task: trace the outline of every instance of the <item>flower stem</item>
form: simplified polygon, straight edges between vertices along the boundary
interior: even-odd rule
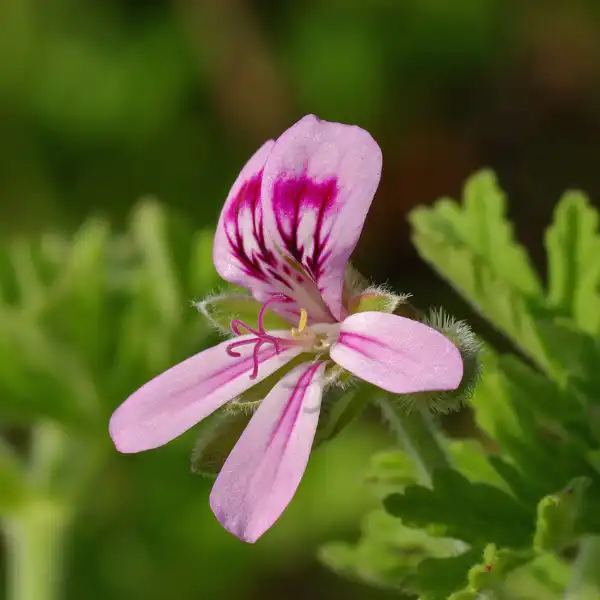
[[[72,519],[77,496],[85,483],[91,467],[89,448],[83,447],[78,439],[57,424],[44,421],[33,428],[29,463],[26,468],[26,478],[29,490],[23,502],[4,518],[3,525],[6,539],[7,559],[7,600],[59,600],[62,596],[65,541]]]
[[[409,412],[397,402],[392,401],[382,394],[375,399],[375,404],[379,407],[390,428],[407,454],[413,459],[419,470],[422,482],[430,486],[432,479],[433,471],[437,468],[446,468],[450,466],[446,453],[438,441],[438,434],[430,414],[424,411],[414,410]]]
[[[573,566],[573,572],[572,579],[565,593],[564,600],[596,600],[600,595],[600,536],[594,535],[588,535],[581,540],[578,557]]]
[[[61,596],[63,549],[65,528],[69,519],[66,511],[60,505],[47,501],[32,501],[6,522],[5,527],[7,550],[8,578],[7,600],[58,600]]]

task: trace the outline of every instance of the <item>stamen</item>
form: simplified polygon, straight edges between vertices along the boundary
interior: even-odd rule
[[[296,328],[292,328],[291,333],[292,331],[292,335],[296,336],[300,334],[306,327],[308,318],[307,312],[305,309],[301,309],[299,322],[297,330]]]
[[[252,380],[257,379],[259,362],[258,361],[258,354],[260,349],[263,344],[263,341],[258,341],[255,346],[253,352],[253,371],[251,375],[250,374],[250,379]],[[278,347],[276,345],[276,352],[279,353]]]
[[[264,325],[264,318],[266,311],[270,304],[278,302],[289,302],[289,298],[282,294],[277,294],[268,299],[262,306],[258,316],[258,326],[261,333],[265,334]]]
[[[258,342],[254,339],[250,339],[248,340],[243,340],[231,343],[226,348],[227,353],[231,356],[235,357],[239,357],[242,355],[232,349],[235,348],[250,344]]]
[[[243,329],[256,338],[233,342],[226,347],[226,352],[231,356],[236,358],[241,357],[241,353],[233,349],[250,344],[255,344],[252,355],[253,361],[253,370],[250,379],[256,379],[258,374],[260,348],[266,343],[271,343],[274,347],[277,355],[281,352],[280,341],[266,332],[264,326],[264,319],[266,311],[269,305],[276,302],[290,302],[289,298],[281,294],[277,294],[268,299],[261,307],[258,317],[258,330],[251,327],[239,319],[232,320],[230,325],[233,333],[237,336],[243,335]]]
[[[247,332],[255,335],[260,337],[261,332],[255,330],[246,324],[242,321],[238,319],[231,320],[230,326],[235,335],[242,335],[241,328],[245,329]]]

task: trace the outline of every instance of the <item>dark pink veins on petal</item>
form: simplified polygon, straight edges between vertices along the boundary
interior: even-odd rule
[[[265,239],[265,234],[262,211],[260,204],[260,195],[262,179],[262,170],[243,184],[238,193],[231,203],[225,215],[225,232],[232,252],[246,274],[267,284],[275,279],[285,286],[290,287],[288,283],[277,271],[278,262],[273,251],[268,248]]]
[[[313,377],[315,373],[320,366],[320,362],[316,361],[301,375],[295,386],[280,417],[274,426],[269,437],[268,447],[272,445],[281,429],[285,427],[287,430],[284,436],[284,451],[290,440],[290,433],[296,422],[302,408],[302,403],[308,388],[312,382]],[[292,417],[289,418],[290,412]]]
[[[323,265],[331,253],[326,248],[332,231],[326,231],[326,216],[334,210],[338,193],[337,178],[331,178],[318,183],[305,175],[294,179],[282,177],[274,184],[273,197],[277,229],[286,251],[317,283],[323,272]],[[301,221],[310,217],[312,234],[309,239],[301,238]]]

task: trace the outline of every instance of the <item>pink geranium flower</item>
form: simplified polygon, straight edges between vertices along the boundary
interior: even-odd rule
[[[405,394],[433,390],[455,390],[460,384],[464,368],[458,348],[441,333],[418,321],[382,312],[350,313],[351,295],[344,278],[348,260],[356,245],[380,178],[382,158],[378,145],[367,132],[357,127],[323,121],[307,115],[275,140],[265,143],[251,158],[235,182],[222,210],[214,242],[214,264],[225,281],[245,287],[262,305],[256,329],[236,319],[230,323],[236,341],[227,340],[176,365],[132,394],[113,414],[109,431],[118,450],[129,453],[155,448],[170,441],[301,354],[307,360],[287,371],[267,394],[229,456],[212,489],[210,504],[217,518],[226,529],[244,541],[254,542],[277,520],[294,495],[306,467],[318,422],[326,370],[334,363],[355,376],[392,393]],[[266,331],[263,319],[268,308],[290,323],[289,329]]]

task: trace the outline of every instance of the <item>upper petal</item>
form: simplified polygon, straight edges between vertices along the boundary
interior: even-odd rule
[[[258,286],[267,284],[271,278],[268,270],[275,260],[272,251],[268,246],[264,229],[260,198],[263,168],[274,143],[271,139],[265,143],[249,160],[232,186],[221,213],[214,240],[213,259],[217,271],[224,280],[244,287],[252,291]]]
[[[423,391],[452,390],[457,388],[463,376],[463,362],[458,348],[445,336],[423,323],[395,315],[377,312],[362,312],[348,317],[341,325],[339,338],[331,349],[330,356],[336,363],[364,380],[393,393],[404,394]]]
[[[325,363],[318,362],[299,365],[277,383],[263,401],[225,463],[213,487],[210,498],[211,508],[224,528],[246,542],[254,542],[277,520],[294,495],[307,464],[318,421],[322,394]]]
[[[281,135],[270,152],[264,169],[262,183],[262,199],[265,224],[277,248],[288,260],[302,269],[315,284],[331,314],[338,320],[346,314],[342,305],[342,293],[346,264],[358,241],[364,221],[380,179],[382,160],[380,148],[369,133],[358,127],[323,121],[309,114]]]
[[[235,349],[242,355],[238,358],[227,355],[226,348],[232,341],[228,340],[183,361],[147,383],[131,395],[112,415],[109,426],[110,434],[118,450],[125,453],[139,452],[163,445],[181,434],[224,404],[278,369],[301,351],[300,347],[290,347],[277,354],[273,345],[263,345],[257,354],[260,365],[257,379],[250,379],[253,368],[252,344]],[[238,337],[236,341],[251,339],[252,335]]]

